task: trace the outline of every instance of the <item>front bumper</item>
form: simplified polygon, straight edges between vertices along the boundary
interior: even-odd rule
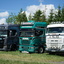
[[[56,52],[60,53],[63,52],[64,54],[64,48],[62,49],[56,48],[58,49],[46,48],[46,52]]]
[[[38,47],[32,46],[25,46],[21,45],[20,47],[19,45],[19,51],[25,51],[35,53],[37,51]]]
[[[6,51],[7,50],[7,46],[3,46],[3,48],[0,48],[0,51]]]

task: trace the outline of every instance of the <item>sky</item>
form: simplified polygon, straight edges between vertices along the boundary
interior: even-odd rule
[[[10,15],[11,11],[13,13],[18,14],[18,12],[19,12],[21,8],[26,12],[27,18],[30,13],[33,15],[33,13],[34,13],[38,10],[40,9],[42,11],[47,10],[45,11],[46,13],[47,18],[50,12],[50,9],[53,9],[55,13],[55,10],[56,12],[59,5],[62,6],[64,5],[64,0],[0,0],[0,25],[2,23],[6,23],[6,18]]]

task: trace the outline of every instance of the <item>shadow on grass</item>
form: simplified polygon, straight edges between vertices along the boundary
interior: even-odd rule
[[[46,55],[55,55],[53,56],[57,55],[55,56],[60,56],[64,57],[64,53],[46,53]]]
[[[48,63],[41,63],[35,62],[31,62],[19,61],[14,61],[4,60],[0,60],[0,63],[3,64],[50,64]]]

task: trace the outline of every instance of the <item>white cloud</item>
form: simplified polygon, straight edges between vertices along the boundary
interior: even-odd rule
[[[46,17],[48,17],[49,14],[51,9],[53,9],[54,13],[56,10],[53,4],[43,5],[41,2],[40,5],[35,5],[27,6],[26,11],[27,17],[31,12],[32,16],[37,10],[45,11],[46,9],[45,15],[46,13]]]
[[[2,18],[1,20],[0,18],[0,24],[8,24],[6,22],[6,18]]]
[[[6,11],[4,12],[0,12],[0,17],[8,17],[9,15],[10,14]]]
[[[4,12],[0,12],[0,24],[7,24],[6,21],[6,19],[9,15],[10,14],[6,11]]]

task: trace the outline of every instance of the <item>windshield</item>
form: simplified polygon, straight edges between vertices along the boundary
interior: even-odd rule
[[[20,36],[26,37],[30,37],[34,36],[34,30],[32,29],[21,29]]]
[[[7,36],[7,31],[0,31],[0,36]]]
[[[52,28],[47,28],[47,32],[50,33],[62,33],[63,32],[64,34],[64,28],[62,27],[50,27]]]
[[[34,36],[34,32],[22,32],[21,31],[20,36],[31,36],[29,37]]]

